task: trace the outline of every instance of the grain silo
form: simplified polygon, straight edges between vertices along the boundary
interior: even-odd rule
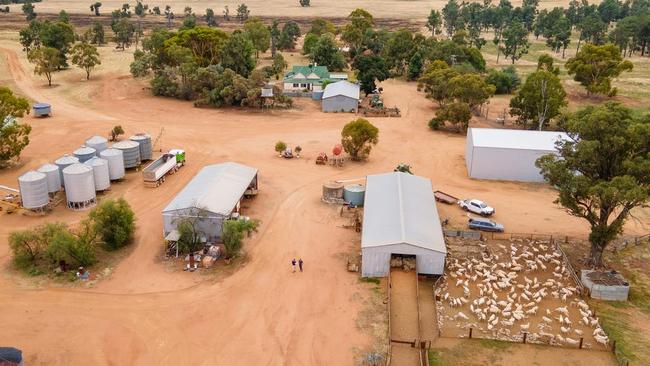
[[[61,181],[60,169],[57,165],[48,163],[41,166],[38,170],[38,172],[45,174],[47,178],[47,184],[49,194],[54,194],[60,191],[62,186]]]
[[[64,169],[69,166],[76,163],[79,163],[79,159],[73,156],[71,156],[67,154],[65,154],[65,155],[58,159],[54,162],[59,168],[60,181],[63,186],[64,181],[63,176],[63,169]]]
[[[151,136],[146,133],[139,133],[130,137],[130,140],[139,143],[140,155],[140,159],[143,161],[148,160],[152,160],[152,145]]]
[[[93,174],[93,169],[86,165],[77,163],[69,166],[63,170],[64,182],[66,194],[67,206],[72,209],[79,210],[93,206],[96,202],[95,184]]]
[[[118,180],[124,178],[125,174],[124,162],[123,155],[122,151],[117,149],[110,148],[105,150],[100,153],[100,157],[108,162],[109,176],[110,180]]]
[[[365,187],[361,184],[352,184],[344,187],[343,193],[343,197],[345,201],[356,206],[364,206],[365,191]]]
[[[24,208],[36,210],[45,207],[49,202],[47,179],[46,174],[35,171],[29,171],[18,178],[22,205]]]
[[[122,151],[123,155],[124,167],[128,169],[129,168],[134,168],[140,165],[141,161],[139,143],[134,141],[126,140],[115,143],[112,147],[115,149],[118,149]]]
[[[95,135],[85,141],[85,146],[92,148],[96,150],[96,155],[99,156],[100,152],[108,148],[108,140],[105,138],[101,136]]]
[[[107,160],[95,157],[83,163],[92,168],[95,187],[95,191],[103,191],[109,189],[110,185],[109,168]]]
[[[96,156],[96,150],[93,148],[85,146],[82,146],[73,152],[74,156],[78,158],[80,163],[83,163],[88,160]]]

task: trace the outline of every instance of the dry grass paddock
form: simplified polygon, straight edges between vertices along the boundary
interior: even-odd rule
[[[598,318],[581,297],[581,289],[572,276],[562,254],[553,243],[547,240],[515,239],[505,240],[474,241],[466,239],[450,239],[450,251],[445,272],[436,290],[439,328],[443,337],[468,337],[472,327],[472,337],[522,342],[525,333],[527,342],[553,345],[599,349],[609,349],[609,340],[600,326]]]

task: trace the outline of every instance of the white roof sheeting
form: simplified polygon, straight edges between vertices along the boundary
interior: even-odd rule
[[[470,128],[468,132],[472,136],[473,147],[483,147],[509,149],[556,151],[555,144],[559,139],[570,140],[570,138],[566,133],[554,131],[540,131],[484,128]]]
[[[444,238],[430,180],[425,178],[405,173],[396,172],[367,176],[362,238],[361,242],[362,248],[375,247],[403,243],[443,253],[447,253]]]
[[[344,80],[333,83],[327,84],[323,94],[322,100],[323,99],[340,95],[355,99],[359,99],[360,93],[360,85],[352,83]]]
[[[211,165],[204,167],[164,209],[162,213],[192,208],[201,208],[213,213],[225,216],[230,215],[233,209],[241,198],[257,174],[257,169],[233,162],[227,162],[225,163]]]

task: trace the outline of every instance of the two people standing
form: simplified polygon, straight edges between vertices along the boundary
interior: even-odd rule
[[[300,272],[303,272],[303,263],[304,263],[302,259],[300,258],[297,262],[295,258],[291,261],[292,267],[292,272],[296,273],[296,263],[298,263]]]

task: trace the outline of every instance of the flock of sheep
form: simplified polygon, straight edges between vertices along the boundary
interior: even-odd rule
[[[447,266],[444,276],[435,292],[437,298],[438,322],[443,335],[448,332],[461,336],[466,336],[470,327],[476,332],[484,333],[481,337],[520,342],[527,332],[527,341],[557,345],[578,346],[583,338],[582,348],[592,347],[592,340],[606,348],[609,340],[587,303],[582,300],[578,289],[564,262],[562,253],[547,241],[514,239],[509,242],[494,244],[479,243],[480,253],[474,257],[460,258],[448,257]]]

